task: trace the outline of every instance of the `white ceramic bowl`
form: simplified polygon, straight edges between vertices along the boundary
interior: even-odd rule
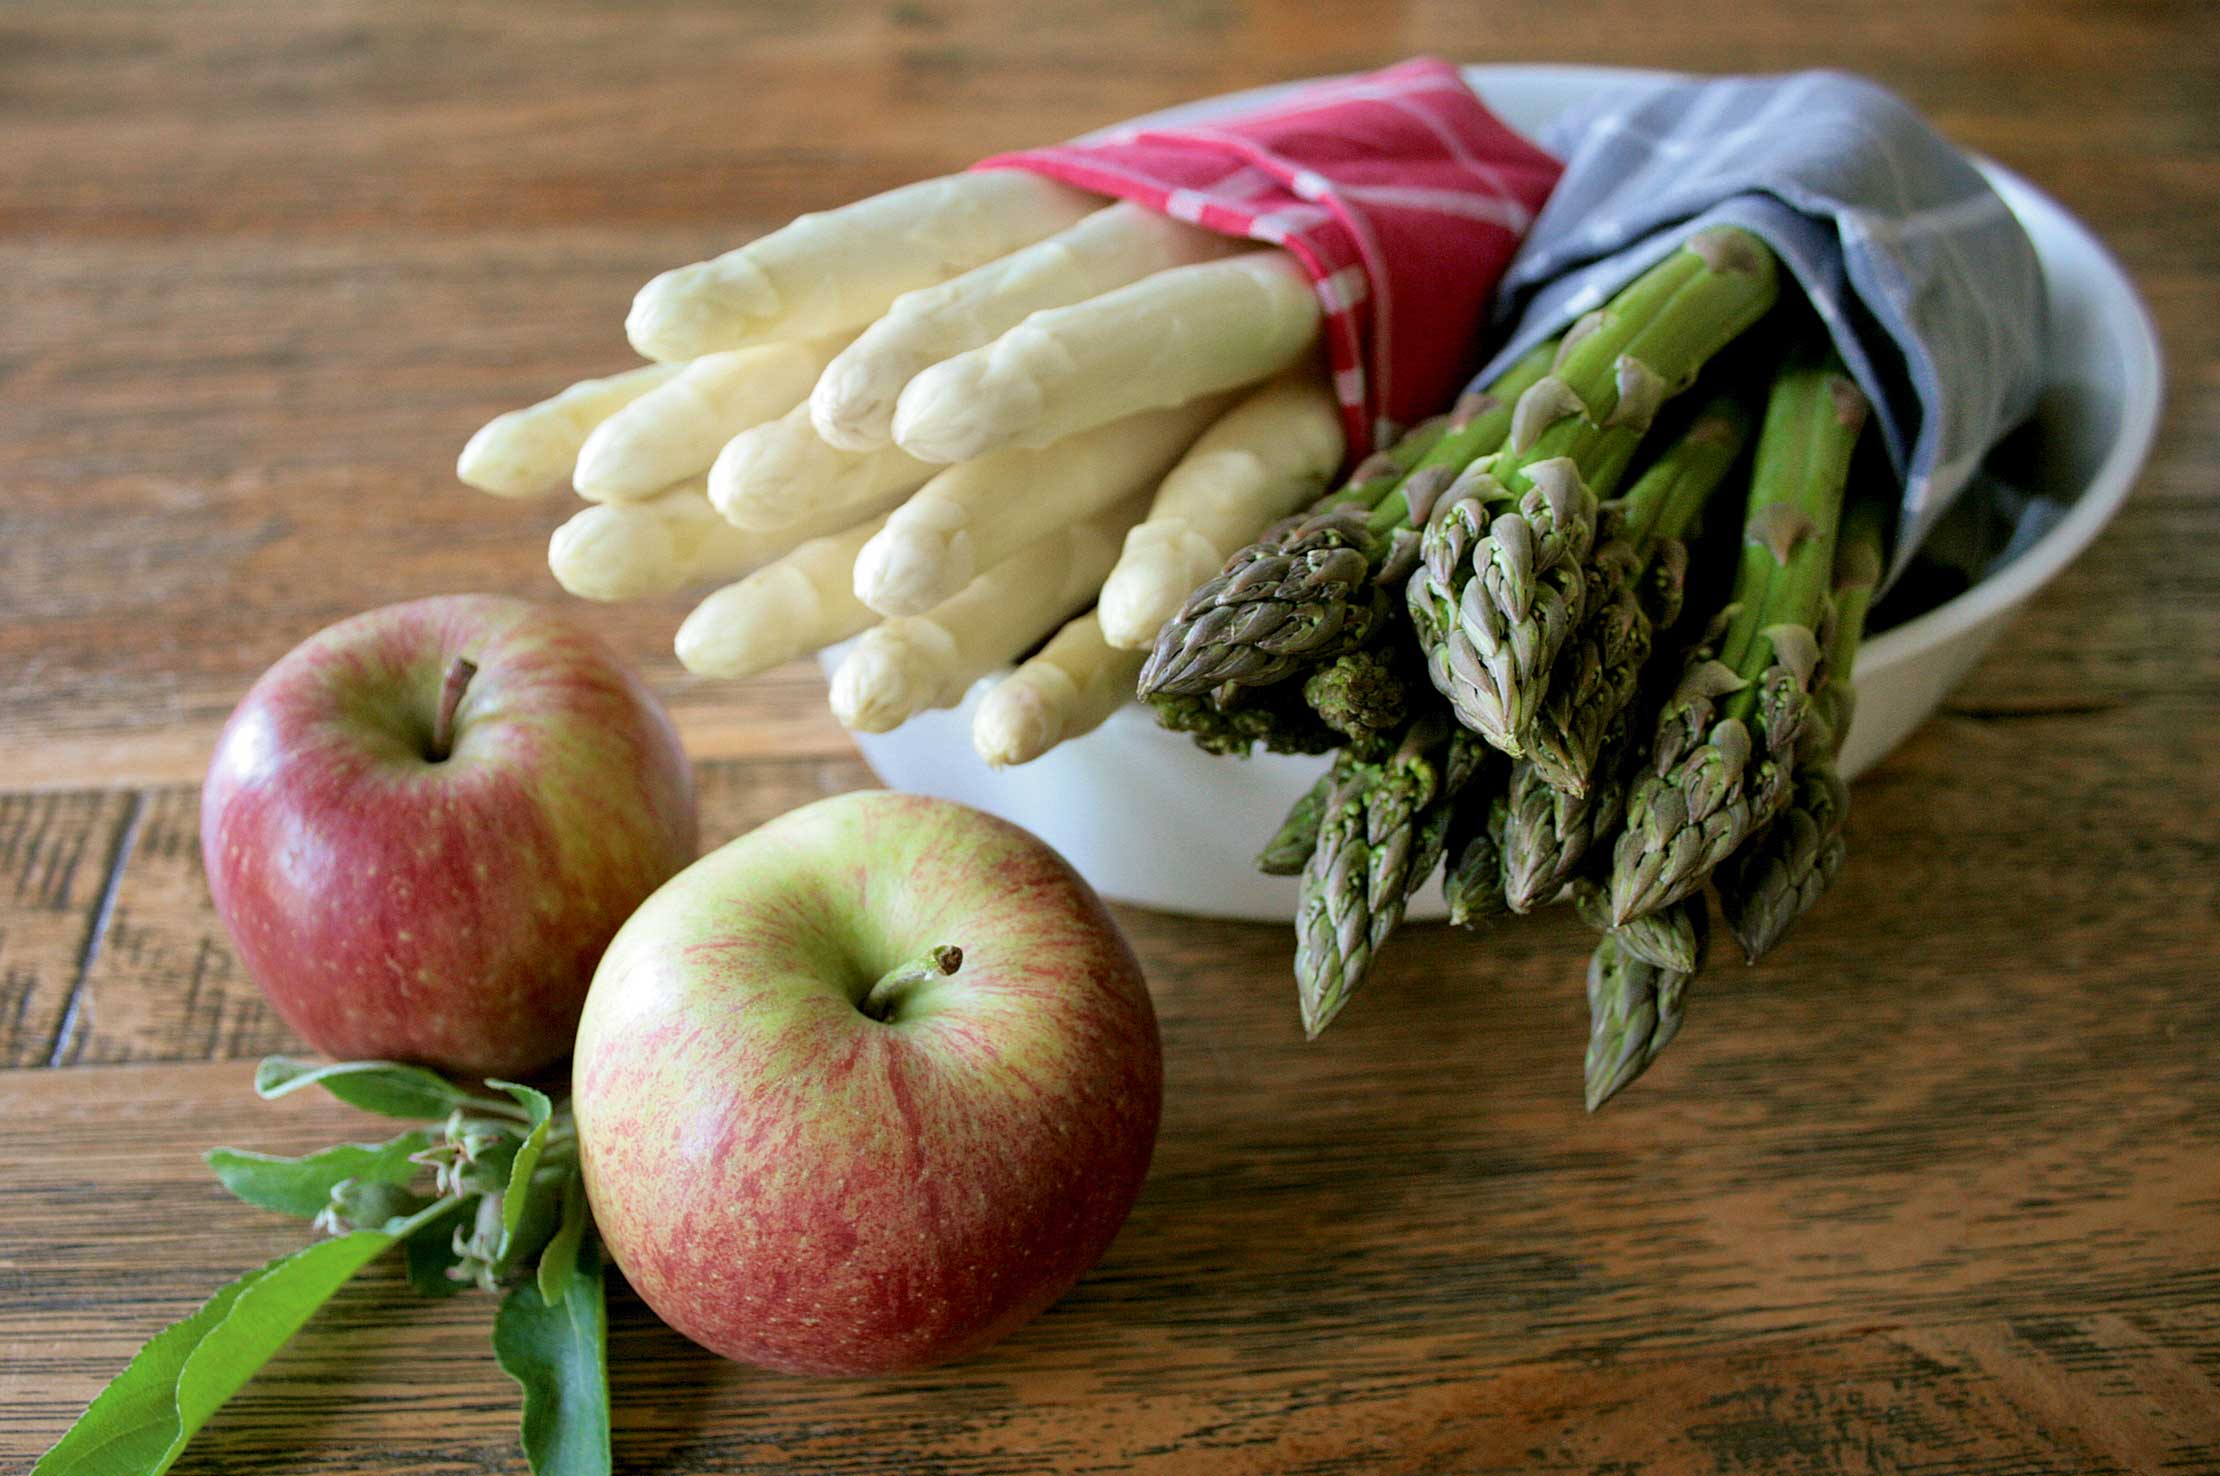
[[[1207,756],[1181,736],[1161,731],[1138,703],[1120,712],[1095,732],[1022,767],[994,772],[975,755],[969,739],[973,709],[989,682],[980,683],[959,708],[922,715],[887,735],[855,735],[866,761],[890,787],[954,799],[1019,822],[1057,847],[1104,895],[1126,902],[1204,916],[1283,920],[1293,914],[1297,883],[1255,873],[1254,851],[1321,770],[1323,759],[1266,755],[1238,761]],[[2001,634],[2016,608],[2084,550],[2123,502],[2146,457],[2158,414],[2162,380],[2156,338],[2148,313],[2118,266],[2087,228],[2018,176],[1984,160],[1982,167],[2027,228],[2041,262],[2050,299],[2049,385],[2035,418],[2034,488],[2071,504],[2067,516],[2009,564],[1952,600],[1869,641],[1859,653],[1856,716],[1841,758],[1852,777],[1878,762],[1929,716]],[[1592,67],[1490,66],[1466,68],[1468,82],[1502,119],[1529,134],[1603,87],[1641,74]],[[1159,117],[1197,116],[1264,99],[1281,88],[1268,88],[1185,107]],[[1438,889],[1426,887],[1412,898],[1412,918],[1442,916]]]

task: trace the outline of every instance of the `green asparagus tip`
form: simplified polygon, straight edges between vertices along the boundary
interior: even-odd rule
[[[1338,1016],[1346,1002],[1346,995],[1338,990],[1327,996],[1313,997],[1306,995],[1301,998],[1301,1019],[1306,1041],[1315,1041]]]

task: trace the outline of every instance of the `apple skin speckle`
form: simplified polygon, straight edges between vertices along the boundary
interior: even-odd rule
[[[600,952],[638,903],[692,859],[697,844],[692,775],[671,723],[650,691],[596,638],[519,600],[469,595],[420,600],[373,611],[328,628],[293,650],[255,683],[225,726],[202,794],[202,843],[212,895],[246,967],[287,1023],[314,1048],[337,1057],[403,1059],[474,1075],[523,1076],[563,1057]],[[426,757],[434,707],[449,663],[464,654],[479,665],[458,710],[451,753],[441,762]]]
[[[1102,1257],[1144,1183],[1160,1112],[1162,1065],[1156,1021],[1139,966],[1098,897],[1053,851],[1019,828],[953,803],[861,792],[805,806],[714,852],[668,884],[628,922],[603,958],[580,1028],[573,1083],[583,1166],[599,1232],[631,1283],[664,1321],[725,1357],[792,1372],[875,1375],[925,1367],[976,1352],[1033,1318]],[[884,1024],[856,1007],[876,977],[947,942],[964,950],[957,973],[917,988]]]

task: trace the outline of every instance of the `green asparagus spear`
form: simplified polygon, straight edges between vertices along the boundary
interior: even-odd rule
[[[1440,779],[1436,756],[1448,736],[1445,724],[1433,716],[1416,723],[1395,752],[1382,762],[1349,764],[1329,796],[1315,849],[1303,872],[1298,912],[1295,969],[1305,1034],[1315,1038],[1344,1007],[1368,974],[1377,944],[1399,919],[1405,894],[1399,861],[1408,862],[1411,822],[1437,791]]]
[[[1846,855],[1842,832],[1849,798],[1831,758],[1815,758],[1797,766],[1787,807],[1758,835],[1731,856],[1715,873],[1724,916],[1748,963],[1754,963],[1779,943],[1793,924],[1830,887]]]
[[[1883,511],[1878,503],[1862,499],[1846,512],[1835,558],[1834,597],[1823,666],[1824,680],[1814,696],[1815,716],[1804,734],[1788,807],[1762,833],[1733,854],[1715,873],[1724,915],[1748,962],[1754,963],[1781,941],[1795,921],[1830,887],[1846,854],[1843,831],[1848,809],[1848,793],[1835,768],[1835,757],[1846,734],[1854,704],[1853,671],[1869,605],[1880,576]]]
[[[1619,712],[1605,735],[1598,758],[1580,795],[1569,795],[1549,783],[1528,760],[1513,765],[1509,782],[1507,821],[1502,834],[1503,888],[1508,906],[1523,914],[1556,898],[1596,847],[1608,858],[1609,844],[1625,813],[1629,792],[1644,770],[1650,755],[1650,737],[1664,693],[1648,692]],[[1670,575],[1670,589],[1645,593],[1645,606],[1658,612],[1652,626],[1660,631],[1673,625],[1679,593],[1680,562],[1660,560],[1650,571],[1653,586],[1661,575]],[[1715,656],[1726,633],[1728,612],[1722,612],[1671,661],[1674,673]],[[1659,663],[1654,661],[1641,686],[1654,687]]]
[[[1388,618],[1393,605],[1372,583],[1366,507],[1345,503],[1301,515],[1233,556],[1221,573],[1197,589],[1161,632],[1138,681],[1141,696],[1199,696],[1229,684],[1253,687],[1272,684],[1363,645]]]
[[[1621,934],[1605,933],[1591,957],[1587,986],[1591,1024],[1585,1071],[1585,1100],[1592,1113],[1641,1075],[1678,1033],[1684,1014],[1686,989],[1693,975],[1659,967],[1626,950]]]
[[[1597,773],[1580,794],[1569,794],[1550,784],[1531,761],[1522,760],[1512,766],[1505,797],[1506,813],[1501,839],[1501,888],[1507,908],[1523,915],[1556,899],[1596,843],[1608,838],[1623,816],[1630,769],[1638,754],[1631,726],[1622,721],[1609,745],[1611,772]]]
[[[1573,458],[1559,457],[1514,469],[1511,459],[1502,452],[1473,468],[1443,495],[1421,541],[1421,565],[1407,584],[1407,605],[1427,658],[1429,676],[1465,725],[1514,758],[1523,752],[1520,735],[1561,647],[1581,615],[1585,597],[1586,561],[1595,528],[1597,500]],[[1515,470],[1524,492],[1514,493],[1500,473]]]
[[[1622,925],[1684,897],[1788,801],[1796,739],[1810,712],[1809,686],[1820,659],[1814,629],[1820,623],[1850,457],[1868,412],[1864,398],[1830,354],[1823,361],[1798,364],[1778,377],[1770,396],[1745,516],[1743,547],[1730,620],[1717,657],[1691,666],[1658,718],[1650,772],[1637,779],[1615,848],[1609,892],[1614,923]]]
[[[1658,968],[1693,976],[1702,969],[1708,953],[1709,927],[1708,907],[1701,892],[1617,928],[1609,916],[1608,900],[1600,886],[1583,877],[1573,884],[1574,905],[1582,920],[1601,933],[1614,933],[1623,950]]]
[[[1335,762],[1294,805],[1257,857],[1256,868],[1265,875],[1298,876],[1316,844],[1328,800],[1344,762],[1342,755],[1337,755]]]
[[[1403,915],[1408,899],[1443,857],[1454,799],[1471,788],[1486,755],[1483,746],[1435,712],[1414,719],[1392,754],[1379,762],[1351,761],[1341,764],[1325,805],[1316,845],[1304,870],[1297,916],[1296,977],[1305,1031],[1314,1039],[1349,1002]]]
[[[1829,753],[1838,752],[1848,735],[1855,707],[1855,662],[1864,638],[1870,608],[1885,568],[1884,551],[1887,508],[1873,499],[1861,499],[1846,509],[1835,556],[1833,601],[1824,654],[1826,679],[1816,709],[1830,739]]]
[[[1437,499],[1422,542],[1422,564],[1407,583],[1406,600],[1426,648],[1429,674],[1464,724],[1513,757],[1524,755],[1559,651],[1586,608],[1585,563],[1594,540],[1597,496],[1610,496],[1662,401],[1771,309],[1778,292],[1778,263],[1758,239],[1732,227],[1700,232],[1566,334],[1552,372],[1519,396],[1506,448],[1459,491]]]
[[[1458,727],[1451,731],[1443,764],[1443,781],[1440,791],[1414,822],[1415,841],[1408,871],[1406,896],[1413,894],[1449,857],[1449,846],[1458,813],[1466,798],[1480,798],[1500,787],[1500,779],[1493,774],[1492,752],[1475,736]]]
[[[1509,909],[1505,900],[1500,841],[1506,822],[1507,801],[1499,786],[1492,785],[1469,792],[1454,805],[1447,834],[1443,891],[1452,924],[1475,930],[1505,915]]]
[[[1721,395],[1709,403],[1619,502],[1606,507],[1605,518],[1617,531],[1598,548],[1593,571],[1602,594],[1552,675],[1547,697],[1540,709],[1528,755],[1550,786],[1577,795],[1585,788],[1611,724],[1632,700],[1662,615],[1669,625],[1686,556],[1681,540],[1741,454],[1750,430],[1750,417],[1735,398]]]

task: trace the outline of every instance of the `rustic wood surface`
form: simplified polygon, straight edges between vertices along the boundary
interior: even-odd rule
[[[1474,943],[1416,928],[1326,1043],[1300,1042],[1280,929],[1122,912],[1161,1005],[1168,1057],[1167,1117],[1149,1189],[1105,1265],[1039,1323],[967,1366],[884,1385],[791,1381],[715,1362],[620,1294],[613,1308],[618,1464],[630,1471],[1327,1473],[1791,1471],[2118,1473],[2220,1471],[2220,796],[2209,735],[2220,720],[2220,109],[2220,22],[2206,3],[1498,4],[1033,6],[1006,0],[516,7],[428,0],[99,7],[17,0],[0,18],[0,967],[0,1463],[27,1466],[144,1338],[233,1273],[294,1243],[297,1227],[224,1198],[197,1160],[215,1142],[286,1152],[366,1130],[342,1107],[252,1101],[249,1062],[291,1042],[232,959],[199,872],[193,786],[217,724],[254,674],[314,627],[376,602],[466,587],[552,597],[540,554],[562,507],[497,504],[451,483],[454,450],[487,415],[624,360],[621,314],[637,282],[799,212],[1182,98],[1408,55],[1868,71],[2096,224],[2140,282],[2165,335],[2172,387],[2157,456],[2116,526],[2022,616],[1965,690],[1856,793],[1852,861],[1834,897],[1764,969],[1707,976],[1688,1028],[1654,1074],[1598,1119],[1579,1111],[1581,941],[1567,919],[1534,919]],[[209,1429],[179,1471],[516,1470],[514,1392],[485,1355],[483,1300],[422,1303],[377,1271],[328,1309]],[[705,836],[719,839],[803,800],[869,782],[802,666],[742,685],[690,682],[666,656],[674,601],[592,614],[670,698],[704,767]]]

